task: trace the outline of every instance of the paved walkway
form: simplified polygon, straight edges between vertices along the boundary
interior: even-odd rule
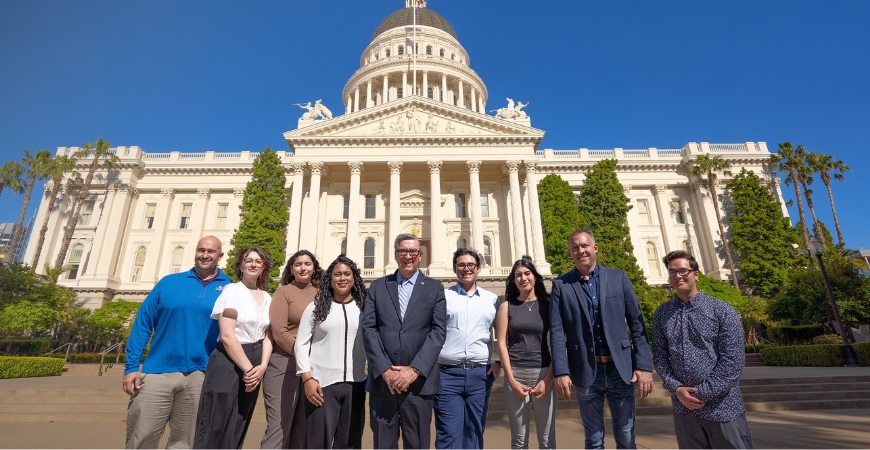
[[[868,448],[870,444],[870,409],[833,409],[823,410],[752,412],[747,414],[756,448]],[[56,422],[34,423],[0,423],[0,448],[122,448],[125,434],[123,421],[118,423]],[[0,380],[0,388],[39,388],[112,387],[120,390],[120,370],[112,369],[106,377],[72,376]],[[639,416],[636,427],[638,448],[676,448],[671,415]],[[749,367],[744,372],[744,378],[769,378],[870,375],[870,368]],[[583,446],[582,424],[576,419],[557,419],[557,445],[561,448],[579,448]],[[509,427],[506,421],[490,421],[487,427],[486,448],[504,448],[509,446]],[[258,448],[266,423],[253,422],[244,448]],[[371,434],[367,428],[364,438],[364,447],[371,448]],[[615,447],[609,430],[604,444],[609,448]],[[531,447],[536,448],[536,441],[532,432]]]

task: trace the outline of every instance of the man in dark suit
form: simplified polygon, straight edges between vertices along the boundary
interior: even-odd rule
[[[374,281],[368,290],[361,321],[364,343],[368,360],[368,376],[366,389],[369,393],[370,418],[374,448],[397,448],[400,429],[404,448],[430,448],[430,431],[434,398],[440,389],[438,358],[446,337],[446,305],[443,284],[424,275],[418,270],[422,256],[419,239],[414,234],[400,234],[395,238],[394,249],[398,269],[395,273]]]
[[[584,427],[586,448],[604,448],[603,404],[606,397],[610,408],[616,448],[636,448],[634,427],[635,405],[633,384],[637,384],[640,397],[645,398],[652,389],[652,359],[643,317],[636,295],[626,273],[620,270],[603,267],[595,263],[598,249],[590,230],[577,230],[568,239],[569,251],[576,268],[554,280],[551,295],[551,323],[550,334],[554,373],[558,396],[569,399],[571,384],[575,386]]]

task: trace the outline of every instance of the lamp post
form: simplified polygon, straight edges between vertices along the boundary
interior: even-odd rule
[[[829,278],[827,274],[825,266],[823,262],[823,247],[821,243],[817,238],[813,237],[810,243],[810,250],[817,257],[822,274],[826,290],[827,295],[833,311],[835,322],[842,339],[846,366],[857,366],[858,364],[856,355],[849,341],[846,330],[839,312],[838,306],[834,297]]]

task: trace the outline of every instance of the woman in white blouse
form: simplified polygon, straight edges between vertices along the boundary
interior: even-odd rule
[[[359,320],[366,293],[366,289],[357,265],[342,254],[327,269],[322,280],[315,301],[307,306],[302,316],[295,345],[297,372],[303,382],[306,399],[307,448],[361,448],[361,441],[365,420],[364,408],[365,400],[366,360]]]
[[[212,318],[218,320],[220,333],[217,346],[210,356],[205,376],[201,397],[194,448],[241,448],[256,404],[261,381],[267,367],[272,350],[272,343],[269,331],[269,309],[271,298],[266,290],[273,262],[266,252],[256,247],[239,250],[233,269],[240,282],[225,286],[213,309]]]

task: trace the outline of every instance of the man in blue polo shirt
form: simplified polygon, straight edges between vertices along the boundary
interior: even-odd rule
[[[127,343],[123,390],[131,396],[127,413],[126,448],[157,448],[168,422],[171,427],[167,448],[191,448],[193,444],[201,389],[210,353],[214,350],[219,332],[217,322],[210,317],[215,301],[230,280],[217,266],[223,255],[221,241],[213,236],[206,236],[197,243],[194,267],[188,271],[163,277],[143,302],[138,312]],[[149,340],[151,345],[141,370],[140,363]]]

